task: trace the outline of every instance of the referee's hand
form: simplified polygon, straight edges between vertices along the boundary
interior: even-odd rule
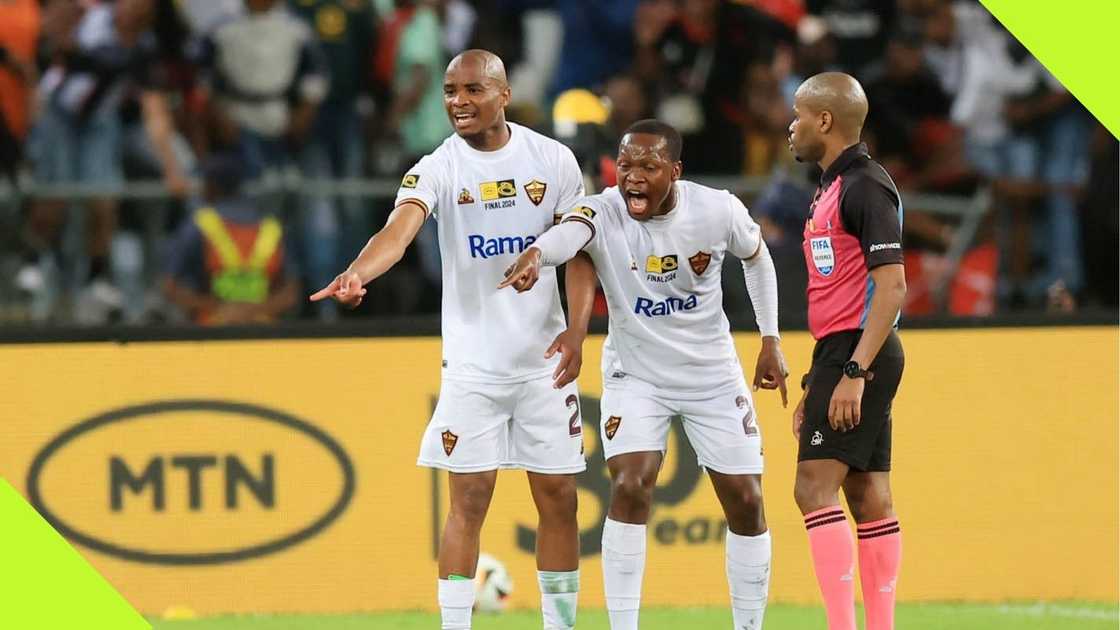
[[[862,395],[864,391],[865,383],[864,378],[850,378],[846,376],[842,376],[834,391],[830,401],[828,417],[830,425],[835,431],[845,432],[853,429],[860,424]]]

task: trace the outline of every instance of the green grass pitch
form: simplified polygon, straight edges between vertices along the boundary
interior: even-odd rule
[[[896,626],[902,630],[1096,630],[1120,628],[1120,615],[1116,604],[1070,603],[964,604],[908,604],[899,606],[896,616]],[[357,615],[320,616],[246,616],[188,620],[151,620],[156,630],[427,630],[440,627],[438,615],[426,613],[373,613]],[[691,609],[662,609],[642,610],[641,617],[642,630],[681,630],[730,628],[731,622],[729,610],[713,608]],[[822,608],[773,605],[767,610],[765,630],[825,630],[826,626]],[[530,630],[541,627],[539,611],[517,611],[498,615],[475,614],[473,630]],[[600,608],[580,611],[578,629],[583,630],[608,630],[606,615]]]

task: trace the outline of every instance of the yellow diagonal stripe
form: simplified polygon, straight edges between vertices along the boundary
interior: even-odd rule
[[[1120,138],[1120,90],[1115,79],[1117,61],[1120,57],[1120,39],[1116,32],[1120,19],[1120,0],[1079,0],[1075,2],[1055,2],[1039,0],[981,0],[983,5],[1115,136]]]
[[[0,478],[0,612],[0,628],[119,630],[150,629],[151,625],[59,534],[41,517],[5,479]]]

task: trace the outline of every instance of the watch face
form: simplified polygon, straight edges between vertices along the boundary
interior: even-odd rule
[[[853,378],[858,378],[861,373],[861,369],[858,363],[854,361],[850,361],[845,364],[844,368],[844,372],[848,377]]]

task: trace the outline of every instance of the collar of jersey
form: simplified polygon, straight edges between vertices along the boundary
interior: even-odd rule
[[[672,222],[680,213],[680,211],[686,202],[686,189],[679,180],[673,184],[676,191],[676,204],[669,212],[663,215],[653,216],[645,222],[651,227],[661,227],[666,226]]]
[[[510,122],[506,122],[510,132],[510,137],[506,144],[500,148],[493,151],[480,151],[472,147],[461,137],[457,135],[455,137],[460,144],[464,152],[469,155],[474,159],[478,159],[486,161],[494,161],[503,159],[513,155],[522,141],[523,141],[524,131],[520,126]]]

